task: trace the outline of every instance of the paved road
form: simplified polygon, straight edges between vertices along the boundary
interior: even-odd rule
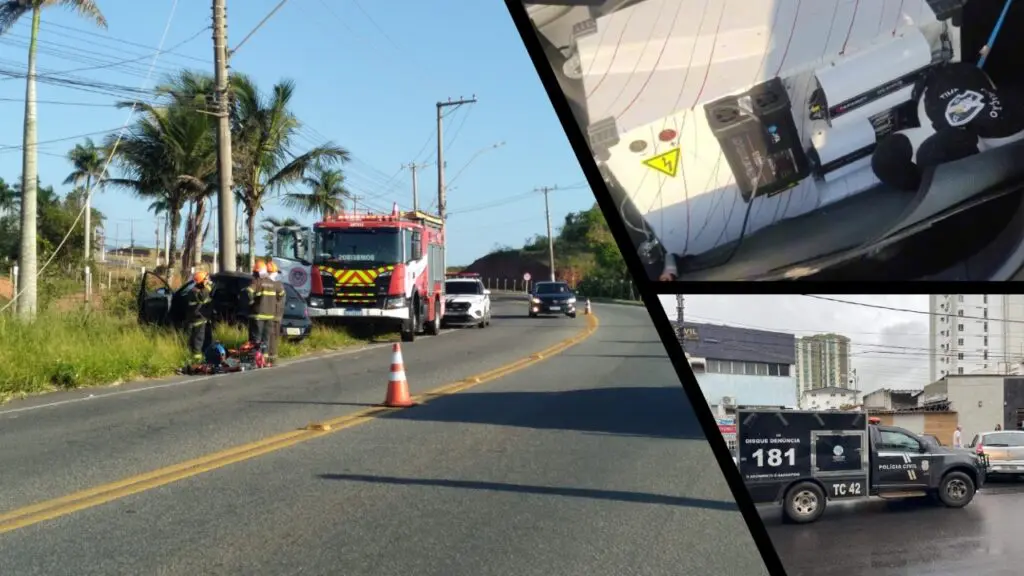
[[[823,518],[810,526],[783,525],[776,510],[769,509],[762,512],[772,539],[789,576],[937,576],[942,575],[1001,576],[1020,575],[1024,564],[1024,548],[1020,546],[1019,529],[1024,513],[1024,483],[990,483],[967,508],[955,510],[920,502],[891,502],[873,500],[849,506],[830,506]]]
[[[643,307],[596,306],[601,322],[595,335],[557,356],[470,389],[210,471],[0,535],[0,574],[174,574],[533,575],[764,574],[764,568]],[[385,348],[254,372],[9,413],[29,405],[12,405],[1,410],[0,509],[11,509],[355,411],[382,399],[390,355]],[[520,303],[497,302],[492,328],[454,331],[403,348],[414,394],[518,359],[579,332],[585,319],[525,319]]]

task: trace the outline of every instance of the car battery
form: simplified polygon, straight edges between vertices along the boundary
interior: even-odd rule
[[[731,169],[738,187],[745,202],[750,202],[754,196],[774,195],[793,187],[810,174],[808,158],[800,143],[800,137],[792,115],[790,98],[781,80],[776,77],[740,94],[724,97],[703,106],[712,132],[716,138]]]

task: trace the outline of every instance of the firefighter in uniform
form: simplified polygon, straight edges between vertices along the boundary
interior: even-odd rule
[[[261,260],[257,260],[254,267],[254,277],[252,282],[246,289],[249,306],[249,334],[250,342],[256,345],[263,344],[269,346],[271,332],[277,304],[277,293],[272,281],[269,277],[266,263]]]
[[[198,271],[193,275],[194,285],[187,295],[187,320],[189,331],[189,345],[192,356],[193,364],[201,364],[204,360],[205,348],[212,336],[212,327],[210,323],[210,318],[212,299],[211,295],[212,291],[206,271]]]
[[[274,318],[271,330],[268,354],[271,364],[276,361],[282,329],[282,323],[286,305],[286,294],[284,286],[279,277],[280,275],[277,265],[272,260],[267,262],[268,272],[276,293]]]

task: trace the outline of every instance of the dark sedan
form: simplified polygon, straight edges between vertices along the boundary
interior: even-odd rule
[[[151,272],[146,272],[141,283],[138,299],[140,321],[144,323],[166,325],[180,328],[184,327],[186,303],[185,298],[195,283],[190,279],[176,290],[171,289],[167,280]],[[253,277],[249,274],[237,272],[221,272],[210,276],[212,283],[213,316],[215,323],[244,324],[248,321],[248,308],[242,293]],[[284,282],[286,293],[286,307],[282,322],[282,335],[290,340],[299,341],[308,336],[312,325],[307,312],[306,303],[290,284]]]
[[[529,304],[528,313],[531,318],[541,315],[563,315],[576,318],[576,297],[569,285],[564,282],[547,281],[535,283],[529,298]]]

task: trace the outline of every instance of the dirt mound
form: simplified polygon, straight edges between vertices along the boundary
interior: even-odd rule
[[[536,255],[515,251],[490,253],[478,259],[465,268],[465,272],[478,274],[483,278],[504,279],[521,279],[525,273],[529,273],[533,278],[546,278],[549,274],[550,268],[544,261],[544,255],[540,254]]]

